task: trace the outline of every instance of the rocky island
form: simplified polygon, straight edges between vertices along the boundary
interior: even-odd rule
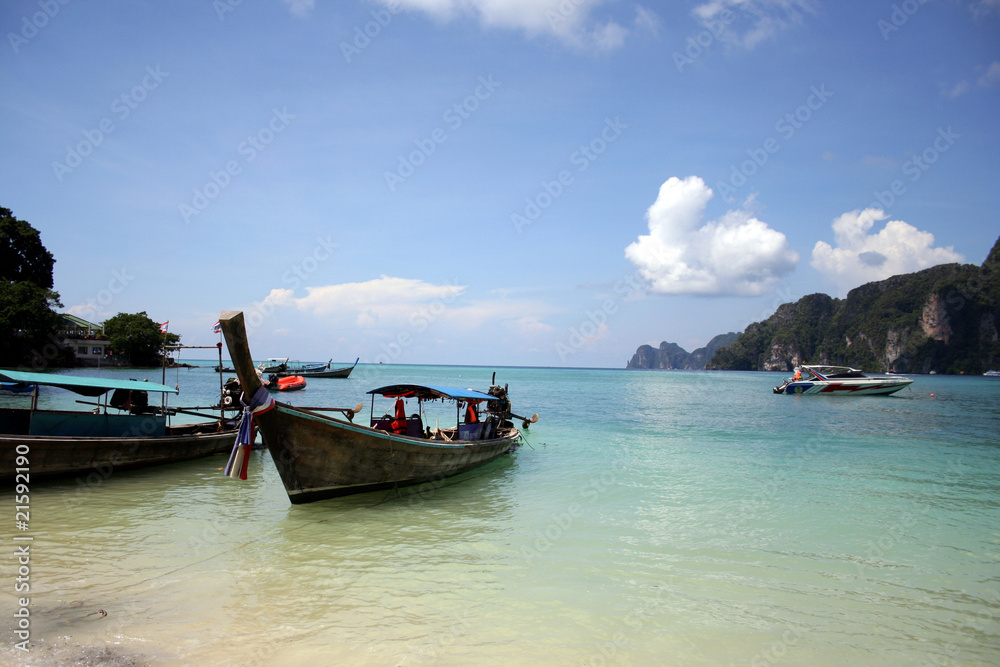
[[[851,290],[844,300],[820,293],[808,295],[795,302],[783,304],[766,320],[750,324],[743,333],[718,335],[704,350],[720,339],[725,340],[702,367],[694,358],[701,350],[688,355],[676,345],[664,342],[658,350],[646,345],[640,347],[626,368],[706,368],[712,370],[750,370],[789,371],[801,363],[845,365],[875,372],[978,374],[1000,365],[1000,336],[997,329],[1000,316],[1000,238],[982,265],[945,264],[863,285]]]

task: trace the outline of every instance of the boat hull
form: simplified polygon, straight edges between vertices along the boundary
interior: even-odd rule
[[[448,441],[398,436],[277,403],[275,409],[258,416],[257,421],[263,441],[270,451],[289,498],[294,505],[329,498],[437,480],[466,471],[494,460],[516,449],[521,435],[516,428],[505,429],[502,437],[479,441]]]
[[[910,385],[913,381],[907,378],[888,378],[884,380],[872,378],[865,378],[872,381],[847,380],[841,381],[794,381],[775,388],[775,393],[798,395],[815,395],[819,394],[841,396],[890,395]]]
[[[351,374],[358,362],[351,366],[334,369],[326,369],[299,371],[288,371],[276,374],[279,378],[294,374],[309,378],[348,378]]]
[[[227,453],[232,449],[235,439],[235,431],[200,433],[188,433],[193,427],[210,428],[215,425],[203,424],[175,428],[183,433],[149,437],[103,437],[83,438],[74,436],[0,435],[0,483],[14,483],[18,468],[27,467],[31,480],[63,477],[96,473],[105,478],[114,471],[141,468],[196,459],[219,453]],[[16,466],[16,455],[27,447],[28,466]]]

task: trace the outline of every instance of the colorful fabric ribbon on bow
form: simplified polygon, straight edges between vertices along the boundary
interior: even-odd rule
[[[224,470],[224,474],[234,479],[246,480],[250,453],[255,435],[255,416],[266,412],[274,408],[275,403],[265,387],[261,386],[254,394],[249,404],[245,403],[241,394],[240,401],[244,408],[232,453]]]

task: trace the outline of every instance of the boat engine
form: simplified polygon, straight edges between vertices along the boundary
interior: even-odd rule
[[[487,393],[499,399],[495,404],[492,411],[501,416],[501,425],[504,427],[511,427],[513,424],[509,421],[511,405],[508,396],[508,385],[501,387],[497,385],[491,385]]]

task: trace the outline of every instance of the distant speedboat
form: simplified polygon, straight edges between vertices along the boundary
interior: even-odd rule
[[[860,370],[848,367],[813,365],[804,365],[797,368],[795,376],[787,379],[780,385],[773,388],[774,394],[796,394],[811,395],[816,394],[839,395],[886,395],[894,393],[911,384],[914,380],[901,376],[867,376]]]
[[[994,370],[990,370],[986,372],[983,375],[987,377],[1000,377],[1000,371]]]

